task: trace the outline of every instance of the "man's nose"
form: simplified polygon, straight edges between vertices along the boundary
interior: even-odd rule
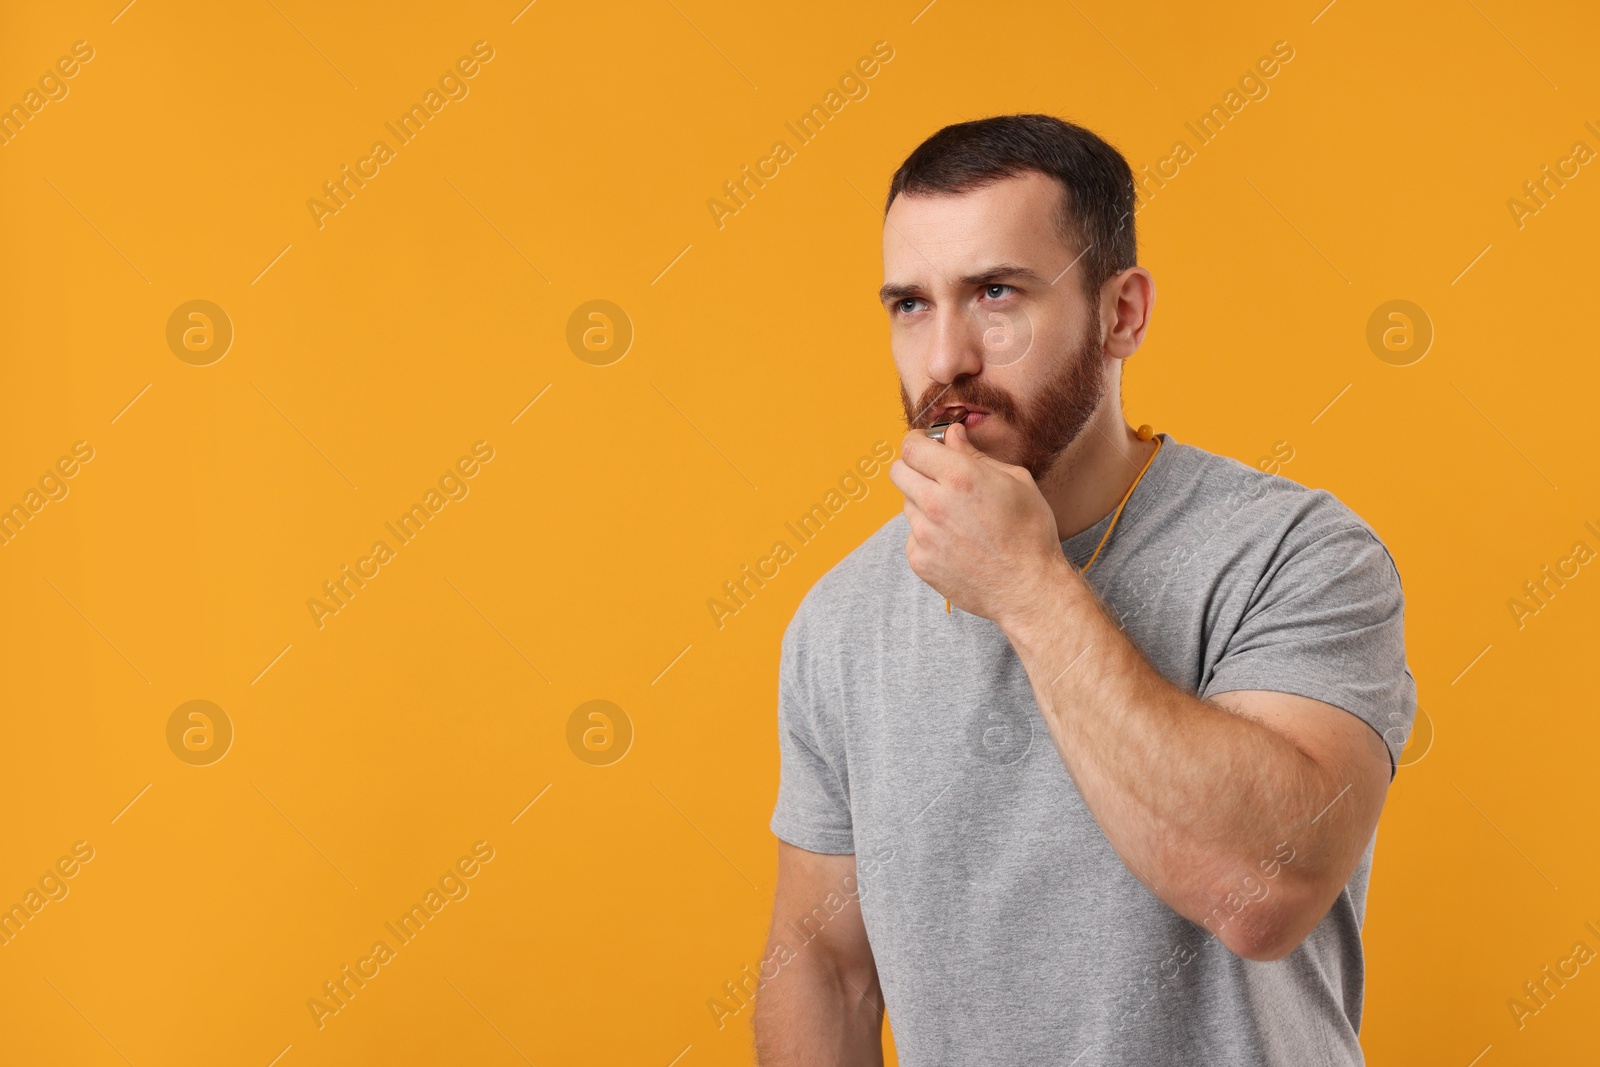
[[[975,375],[983,369],[984,363],[981,336],[975,334],[968,316],[956,308],[944,308],[939,311],[928,357],[927,373],[933,380],[943,383],[950,383],[963,376]]]

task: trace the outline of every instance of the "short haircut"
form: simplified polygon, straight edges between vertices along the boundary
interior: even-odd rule
[[[885,204],[885,214],[898,195],[954,195],[976,190],[1000,180],[1033,171],[1055,178],[1064,190],[1056,220],[1059,235],[1076,256],[1082,290],[1093,305],[1106,281],[1138,262],[1134,219],[1135,189],[1131,168],[1117,149],[1087,129],[1045,114],[1018,114],[985,118],[946,126],[925,140],[909,155],[894,174]]]

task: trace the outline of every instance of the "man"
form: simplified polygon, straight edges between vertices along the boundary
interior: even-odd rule
[[[1415,684],[1404,658],[1401,579],[1373,530],[1332,495],[1124,423],[1120,369],[1144,339],[1155,294],[1150,273],[1136,264],[1133,175],[1120,153],[1087,130],[1038,114],[954,124],[922,143],[893,176],[885,215],[883,297],[909,431],[889,472],[906,506],[810,589],[783,637],[779,693],[781,784],[770,828],[780,838],[778,890],[754,1024],[762,1065],[879,1064],[883,1014],[890,1016],[902,1065],[1359,1064],[1363,974],[1360,933],[1378,815],[1416,708]],[[925,431],[960,416],[937,441]]]

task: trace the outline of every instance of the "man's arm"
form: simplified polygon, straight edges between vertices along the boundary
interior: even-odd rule
[[[908,561],[914,572],[960,607],[995,622],[1017,650],[1061,759],[1106,836],[1135,876],[1177,912],[1213,930],[1230,950],[1252,960],[1273,960],[1288,954],[1326,914],[1372,839],[1390,778],[1389,754],[1374,729],[1345,710],[1313,699],[1261,689],[1220,694],[1205,702],[1165,680],[1102,609],[1093,590],[1061,552],[1055,516],[1027,470],[984,456],[957,423],[939,445],[918,431],[908,432],[890,477],[906,495]]]
[[[812,853],[779,840],[777,889],[763,972],[775,964],[778,972],[764,983],[756,999],[753,1024],[760,1067],[829,1067],[882,1066],[883,1001],[873,958],[857,900],[853,896],[835,915],[823,902],[855,881],[855,856]],[[818,924],[814,911],[826,918],[811,940],[802,942],[794,931],[808,917],[815,932]]]
[[[1371,727],[1340,708],[1304,697],[1265,691],[1226,692],[1203,702],[1164,679],[1101,608],[1092,590],[1063,556],[1052,577],[1038,585],[1031,606],[997,621],[1018,653],[1061,758],[1106,836],[1136,876],[1178,913],[1211,929],[1230,950],[1252,960],[1274,960],[1291,952],[1327,913],[1373,837],[1390,778],[1389,753]]]

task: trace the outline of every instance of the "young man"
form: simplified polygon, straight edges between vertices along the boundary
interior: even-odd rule
[[[1402,584],[1388,551],[1363,520],[1332,496],[1123,421],[1120,371],[1146,334],[1155,292],[1150,272],[1136,264],[1133,175],[1122,155],[1091,132],[1044,115],[1017,115],[947,126],[916,149],[892,178],[883,233],[884,301],[909,430],[890,472],[906,507],[813,586],[782,639],[778,716],[782,776],[771,828],[779,838],[779,885],[754,1027],[762,1065],[878,1064],[885,1011],[904,1065],[1361,1064],[1362,926],[1376,823],[1417,703],[1404,655]]]

